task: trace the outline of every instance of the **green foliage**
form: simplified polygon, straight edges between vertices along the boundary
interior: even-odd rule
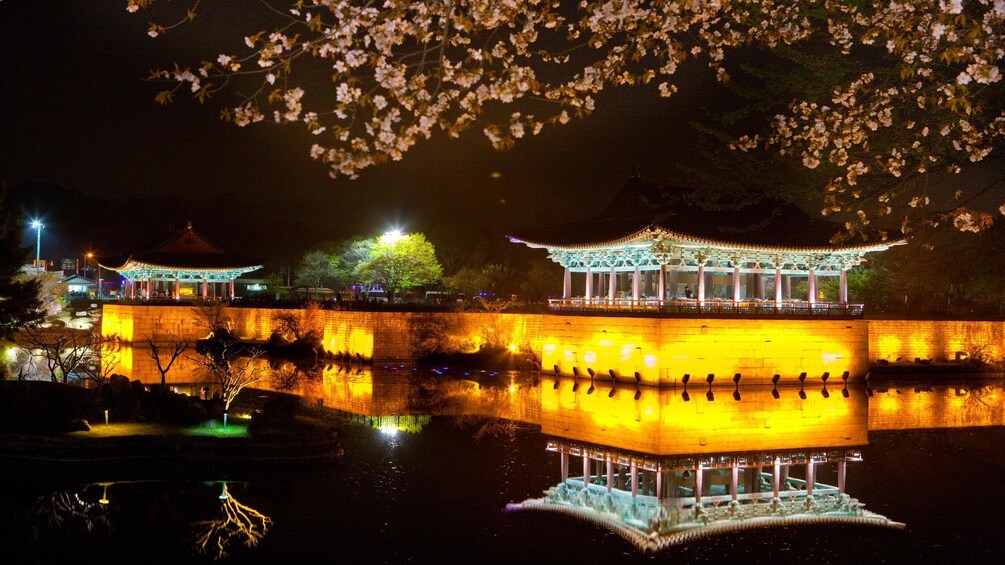
[[[436,257],[434,247],[420,232],[395,238],[382,237],[378,239],[370,250],[368,258],[357,266],[355,272],[357,279],[368,285],[380,285],[387,293],[390,300],[395,294],[405,292],[416,287],[431,284],[439,281],[442,275],[442,269]]]
[[[23,221],[21,213],[13,213],[4,207],[5,193],[0,192],[0,338],[9,339],[17,331],[26,325],[41,319],[39,296],[39,282],[34,279],[24,279],[18,276],[28,259],[29,249],[21,246]]]
[[[331,255],[323,251],[316,250],[306,252],[303,257],[299,266],[297,267],[294,282],[297,285],[309,288],[323,288],[332,283],[335,272]]]
[[[1005,280],[1001,275],[1005,266],[1005,228],[997,225],[979,234],[960,232],[946,225],[917,234],[908,245],[895,247],[881,254],[874,254],[867,268],[854,271],[849,275],[849,293],[852,301],[861,301],[872,306],[880,305],[888,312],[914,314],[934,314],[964,317],[993,315],[998,316],[1005,314]]]

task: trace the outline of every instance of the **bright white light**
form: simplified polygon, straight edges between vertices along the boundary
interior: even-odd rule
[[[43,227],[42,223],[41,222],[37,220],[33,220],[31,224],[31,227],[35,229],[39,229]]]
[[[386,244],[394,244],[403,237],[404,237],[400,230],[396,228],[383,234],[382,238]]]

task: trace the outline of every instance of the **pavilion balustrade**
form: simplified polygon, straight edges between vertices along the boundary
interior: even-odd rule
[[[714,299],[701,301],[694,299],[679,299],[661,300],[654,298],[616,298],[612,300],[608,298],[598,298],[586,299],[578,296],[577,298],[549,299],[549,310],[554,311],[606,313],[644,313],[678,315],[707,315],[720,316],[743,315],[772,316],[862,316],[865,307],[861,304],[852,304],[828,302],[786,301],[778,302],[767,300],[728,300]]]

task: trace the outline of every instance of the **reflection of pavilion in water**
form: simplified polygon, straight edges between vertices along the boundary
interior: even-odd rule
[[[862,461],[858,448],[867,443],[868,400],[864,390],[852,389],[843,394],[800,393],[800,389],[747,389],[737,395],[683,395],[678,390],[628,389],[589,395],[572,381],[548,379],[542,383],[542,432],[558,437],[548,442],[548,450],[558,452],[561,483],[547,490],[542,498],[509,505],[508,510],[547,510],[568,514],[609,527],[644,550],[654,551],[709,535],[750,528],[809,523],[841,522],[903,528],[902,524],[865,510],[862,504],[845,492],[848,463]]]

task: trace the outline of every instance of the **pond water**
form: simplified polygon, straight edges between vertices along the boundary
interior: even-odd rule
[[[295,384],[295,391],[340,426],[345,456],[327,471],[172,480],[151,470],[150,477],[117,477],[113,471],[87,469],[88,478],[5,476],[0,532],[7,562],[179,563],[186,562],[273,563],[367,562],[617,562],[642,560],[708,562],[735,560],[793,562],[1001,562],[1005,496],[999,486],[1005,475],[1005,395],[1000,381],[948,384],[920,381],[875,382],[869,390],[832,383],[825,393],[819,384],[800,389],[715,387],[710,398],[706,386],[658,390],[563,379],[529,373],[401,367],[331,367]],[[506,512],[507,504],[534,498],[563,482],[563,458],[570,484],[582,484],[584,451],[672,470],[661,477],[663,497],[694,495],[694,475],[671,471],[705,460],[706,502],[730,490],[728,475],[706,469],[713,461],[792,460],[792,479],[806,479],[806,469],[794,463],[802,456],[814,457],[818,491],[839,483],[836,460],[848,461],[842,489],[872,512],[907,526],[902,529],[836,522],[805,525],[779,524],[715,535],[648,554],[608,526],[558,512]],[[639,497],[655,494],[654,473],[643,470]],[[594,488],[603,491],[604,467],[590,462]],[[740,474],[745,494],[758,490],[748,469]],[[627,466],[617,465],[617,486],[624,494]],[[771,465],[758,468],[770,481]]]

